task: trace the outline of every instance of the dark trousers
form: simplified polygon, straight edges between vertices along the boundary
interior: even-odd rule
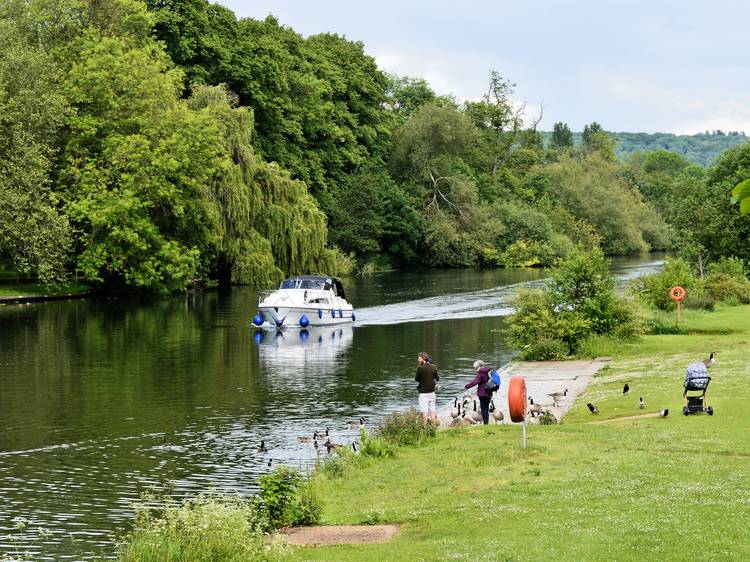
[[[479,397],[480,405],[480,409],[482,418],[485,425],[489,423],[489,408],[491,397]]]

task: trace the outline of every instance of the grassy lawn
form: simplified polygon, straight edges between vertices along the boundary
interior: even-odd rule
[[[87,286],[75,282],[57,285],[27,284],[15,285],[0,285],[0,297],[15,297],[45,295],[53,295],[76,294],[85,292],[89,289]]]
[[[750,560],[750,378],[750,306],[718,308],[714,313],[687,311],[683,316],[690,335],[649,336],[633,342],[602,340],[590,343],[589,352],[614,358],[558,426],[531,426],[528,432],[529,448],[521,450],[521,426],[476,427],[444,431],[422,448],[400,448],[393,460],[356,459],[338,479],[318,474],[315,483],[323,499],[325,524],[353,524],[365,522],[401,523],[401,533],[389,544],[287,549],[280,557],[291,560],[521,560],[551,557],[558,560]],[[704,414],[682,416],[682,381],[686,365],[703,357],[716,350],[718,363],[711,370],[710,401],[716,412],[712,418]],[[668,418],[647,418],[596,425],[589,422],[656,411],[669,407]],[[602,413],[593,417],[585,406],[593,401]],[[621,395],[624,382],[631,386],[630,396]],[[640,395],[647,402],[644,412],[637,408]]]

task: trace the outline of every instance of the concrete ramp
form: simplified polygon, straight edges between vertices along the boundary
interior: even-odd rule
[[[610,358],[598,358],[593,360],[525,362],[514,363],[501,373],[502,384],[500,390],[493,395],[495,406],[502,410],[505,418],[503,423],[510,423],[507,399],[508,382],[511,376],[523,376],[526,382],[527,396],[531,398],[545,410],[550,410],[559,421],[573,404],[579,394],[583,392],[592,381],[595,374],[609,362]],[[441,427],[448,427],[452,421],[450,413],[452,404],[439,413]],[[554,406],[552,393],[563,393],[567,388],[567,395],[561,398]],[[471,400],[477,397],[473,389],[463,395]],[[529,421],[534,421],[529,417]]]

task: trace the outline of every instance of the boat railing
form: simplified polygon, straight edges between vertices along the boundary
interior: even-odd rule
[[[280,300],[291,300],[289,293],[293,291],[296,293],[304,292],[303,297],[304,302],[307,303],[315,299],[326,298],[330,304],[333,304],[333,299],[335,296],[330,289],[277,289],[273,290],[258,290],[258,304],[262,303],[266,298],[275,293],[281,293]]]

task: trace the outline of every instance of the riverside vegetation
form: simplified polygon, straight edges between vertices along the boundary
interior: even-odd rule
[[[519,427],[511,425],[481,426],[424,433],[417,417],[388,421],[390,435],[408,434],[399,441],[386,441],[384,434],[376,437],[389,454],[336,453],[315,472],[309,483],[311,492],[323,502],[318,521],[325,524],[399,523],[402,531],[389,543],[307,548],[263,545],[259,532],[248,531],[248,521],[257,521],[257,512],[247,512],[249,504],[223,503],[184,507],[162,523],[152,521],[134,533],[134,542],[122,555],[126,560],[210,560],[223,553],[236,560],[416,560],[431,559],[514,560],[542,557],[589,560],[682,559],[687,545],[708,560],[744,560],[750,556],[750,546],[744,537],[750,518],[750,477],[745,469],[750,425],[740,406],[750,398],[746,377],[750,305],[717,305],[715,311],[685,309],[682,325],[686,333],[645,335],[626,339],[609,336],[591,336],[580,346],[580,356],[609,355],[614,360],[601,372],[560,424],[530,426],[527,450],[521,450]],[[711,370],[710,402],[716,415],[680,416],[684,367],[711,351],[717,351],[718,362]],[[670,416],[616,420],[669,407]],[[226,550],[232,546],[253,543],[254,551]],[[601,412],[594,418],[585,406],[591,400]],[[183,546],[188,544],[196,545],[189,558]],[[631,387],[630,395],[621,394],[625,381]],[[641,395],[647,405],[643,411],[637,405]]]
[[[0,9],[0,100],[0,267],[56,281],[75,268],[92,288],[108,291],[168,292],[217,283],[267,285],[286,275],[309,272],[342,273],[395,267],[548,266],[575,252],[578,245],[610,255],[626,255],[656,249],[676,249],[691,263],[704,265],[725,255],[749,260],[750,217],[742,217],[730,200],[732,188],[750,177],[750,142],[725,150],[707,169],[669,151],[637,152],[624,161],[615,158],[614,139],[595,122],[585,126],[578,144],[566,124],[557,122],[546,144],[537,129],[538,119],[510,101],[516,84],[491,70],[487,90],[477,101],[461,102],[433,91],[424,79],[385,75],[360,43],[327,32],[305,38],[275,19],[238,19],[230,10],[206,0],[175,2],[128,0],[6,0]],[[715,134],[716,139],[744,140],[744,136]]]

